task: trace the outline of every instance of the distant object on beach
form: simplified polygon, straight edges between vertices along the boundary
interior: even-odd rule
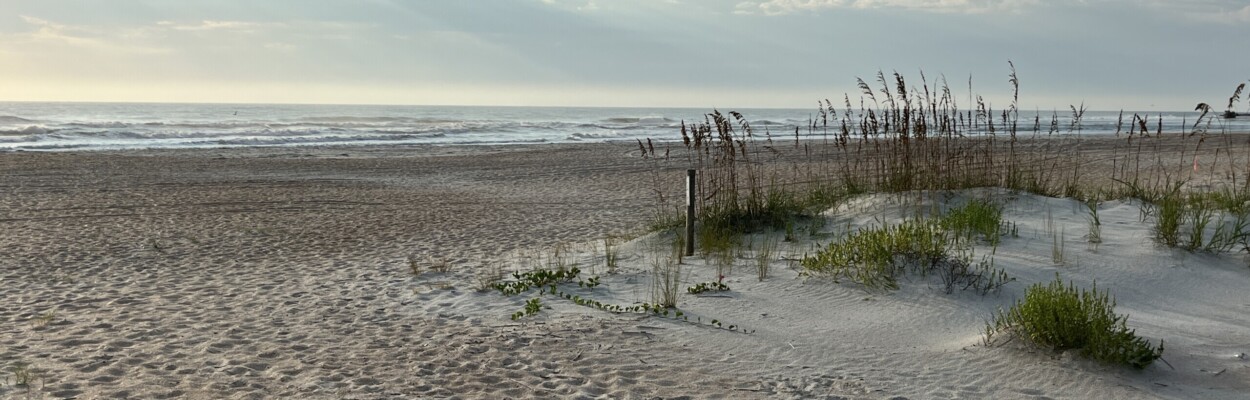
[[[1225,111],[1222,115],[1223,118],[1227,119],[1231,119],[1235,118],[1239,115],[1237,112],[1229,110],[1230,111]]]

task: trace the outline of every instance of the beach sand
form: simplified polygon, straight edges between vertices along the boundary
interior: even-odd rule
[[[887,294],[801,275],[782,261],[763,283],[743,268],[729,279],[729,296],[682,296],[678,306],[694,315],[741,323],[750,334],[634,314],[610,314],[546,298],[547,310],[515,322],[508,317],[533,296],[507,297],[473,288],[484,266],[565,245],[593,261],[593,243],[608,235],[638,236],[654,214],[657,178],[669,197],[681,195],[682,169],[657,170],[630,144],[524,146],[295,148],[0,154],[0,366],[28,365],[35,377],[27,386],[1,381],[0,397],[31,398],[876,398],[1234,398],[1250,388],[1250,303],[1250,272],[1239,255],[1188,255],[1151,245],[1131,203],[1108,204],[1107,219],[1124,218],[1125,231],[1110,229],[1099,251],[1080,246],[1083,220],[1068,200],[1022,196],[1014,210],[1027,233],[996,256],[1019,280],[995,295],[944,294],[921,281]],[[979,334],[991,311],[1021,295],[1028,283],[1052,279],[1057,270],[1067,278],[1113,288],[1139,334],[1169,346],[1163,359],[1141,372],[1018,345],[983,346]],[[622,244],[622,270],[604,276],[605,287],[589,291],[621,304],[648,300],[648,251],[667,239],[648,234]],[[1053,210],[1068,227],[1073,262],[1058,266],[1045,259],[1051,242],[1038,232],[1043,210]],[[899,198],[883,197],[828,212],[836,226],[867,223]],[[693,258],[683,282],[707,281],[711,272]],[[440,261],[450,265],[450,272],[430,271]],[[413,276],[410,258],[425,271]]]

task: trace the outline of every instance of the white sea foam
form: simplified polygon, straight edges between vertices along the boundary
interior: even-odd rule
[[[92,103],[0,103],[0,150],[11,150],[163,148],[369,144],[493,144],[549,142],[599,142],[641,139],[680,140],[680,126],[703,122],[709,109],[464,107],[403,106],[263,105]],[[812,121],[813,110],[739,110],[753,128],[788,135],[798,127],[800,136],[819,136],[826,133],[818,121]],[[1081,134],[1114,134],[1119,113],[1115,112],[1090,112],[1084,118]],[[1186,131],[1198,115],[1190,112],[1153,113],[1147,125],[1152,131],[1158,128],[1158,116],[1163,115],[1165,132]],[[1037,115],[1036,132],[1033,115],[1021,112],[1019,126],[1020,134],[1050,134],[1050,115]],[[1250,130],[1250,119],[1242,120],[1216,120],[1213,129]],[[1067,115],[1058,115],[1057,133],[1066,134],[1073,130]],[[1133,113],[1126,112],[1125,131]]]

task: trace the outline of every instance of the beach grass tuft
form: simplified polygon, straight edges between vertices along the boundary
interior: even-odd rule
[[[1057,275],[1055,280],[1046,284],[1038,283],[1028,288],[1024,299],[1019,300],[1006,311],[1000,309],[994,320],[986,326],[987,342],[996,334],[1006,332],[1040,346],[1049,347],[1057,351],[1076,349],[1086,356],[1102,362],[1143,368],[1162,356],[1163,348],[1162,342],[1157,346],[1142,338],[1137,337],[1134,330],[1126,328],[1127,316],[1114,314],[1115,301],[1104,291],[1099,291],[1096,284],[1090,290],[1078,289],[1070,282],[1066,286]]]
[[[679,289],[681,277],[681,266],[672,256],[658,256],[653,258],[652,264],[651,289],[651,303],[662,308],[672,308],[676,307],[679,293]]]
[[[897,224],[863,228],[800,260],[800,264],[808,271],[828,275],[836,281],[843,278],[872,289],[897,289],[899,276],[911,270],[924,276],[932,274],[940,277],[947,294],[956,288],[973,289],[982,294],[996,290],[1011,280],[1001,269],[994,269],[990,258],[975,263],[971,253],[958,244],[957,235],[946,229],[941,222],[913,218]]]
[[[940,218],[939,223],[943,228],[953,232],[957,237],[967,240],[977,238],[992,243],[997,243],[1005,230],[1002,218],[1003,206],[984,199],[974,199],[961,206],[949,210]]]
[[[10,364],[7,368],[9,375],[6,379],[11,385],[19,387],[25,387],[29,388],[35,381],[40,379],[38,371],[34,369],[31,364],[24,362],[15,362]]]

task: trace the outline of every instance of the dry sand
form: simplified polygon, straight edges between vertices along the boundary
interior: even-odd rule
[[[1079,210],[1059,200],[1028,197],[1015,209],[1028,229],[1021,240],[999,250],[998,261],[1020,280],[996,295],[944,294],[924,282],[907,283],[899,292],[877,293],[820,279],[802,279],[782,262],[763,283],[742,265],[728,280],[734,290],[725,296],[683,296],[678,304],[693,315],[736,322],[755,332],[747,335],[654,317],[602,313],[546,297],[549,310],[517,322],[508,318],[530,296],[510,297],[473,290],[483,260],[512,259],[563,243],[591,242],[605,235],[636,232],[652,215],[654,171],[632,145],[564,145],[556,146],[263,149],[32,154],[0,153],[0,365],[29,364],[38,377],[27,387],[3,384],[0,397],[34,398],[914,398],[1234,398],[1250,390],[1250,362],[1237,356],[1250,351],[1250,271],[1239,256],[1186,255],[1150,246],[1140,223],[1110,233],[1097,252],[1081,246]],[[1027,283],[1051,278],[1057,270],[1068,279],[1111,286],[1140,334],[1169,344],[1165,357],[1177,370],[1157,362],[1145,371],[1126,370],[1014,345],[982,347],[977,336],[989,311],[1018,297]],[[624,244],[622,269],[613,275],[596,266],[606,285],[586,292],[622,304],[649,300],[648,254],[667,240],[651,234]],[[1037,232],[1041,205],[1064,212],[1073,262],[1056,266],[1046,257],[1050,244]],[[830,230],[884,216],[896,200],[867,198],[862,209],[832,210]],[[692,258],[684,282],[707,281],[712,270]],[[429,272],[426,256],[449,261],[452,272]],[[680,194],[681,171],[669,169],[665,186]],[[590,266],[597,255],[588,244],[571,248]],[[1108,219],[1136,213],[1130,206],[1108,205]],[[415,256],[427,272],[412,276],[408,256]],[[805,250],[788,244],[791,255]]]

